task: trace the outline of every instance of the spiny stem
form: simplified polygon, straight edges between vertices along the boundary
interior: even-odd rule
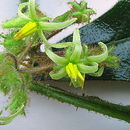
[[[15,69],[18,70],[18,64],[17,57],[11,53],[7,53],[7,56],[10,56],[14,61]]]
[[[130,123],[130,107],[128,106],[124,106],[116,104],[111,103],[103,100],[97,97],[88,96],[86,97],[78,96],[68,92],[62,91],[64,90],[57,89],[47,85],[44,85],[38,82],[35,82],[30,85],[30,89],[33,91],[35,91],[43,95],[47,96],[51,98],[56,99],[61,102],[65,102],[74,105],[76,107],[78,107],[86,109],[97,112],[102,114],[107,115],[111,117],[123,120]]]

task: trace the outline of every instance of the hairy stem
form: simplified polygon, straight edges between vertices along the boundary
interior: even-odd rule
[[[30,89],[33,91],[35,91],[41,94],[49,97],[52,98],[56,99],[61,102],[65,102],[74,105],[74,106],[86,109],[100,113],[108,116],[111,117],[123,120],[130,123],[130,107],[128,106],[124,106],[116,104],[111,103],[103,100],[97,97],[87,96],[88,97],[83,97],[75,95],[71,93],[66,92],[52,87],[45,85],[42,84],[37,82],[35,82],[31,84]]]
[[[42,72],[42,73],[47,71],[48,70],[53,69],[51,68],[55,65],[53,64],[49,64],[51,65],[39,67],[35,67],[33,68],[20,70],[20,72],[24,73],[28,72],[31,73],[35,73],[43,71]]]
[[[27,47],[25,49],[20,55],[18,58],[18,63],[21,62],[21,61],[25,56],[31,47],[33,43],[34,42],[29,42],[30,38],[29,36],[25,42],[28,43]]]

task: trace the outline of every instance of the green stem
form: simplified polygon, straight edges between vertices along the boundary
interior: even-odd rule
[[[130,123],[130,107],[128,106],[124,106],[107,102],[107,101],[102,100],[96,97],[93,97],[89,96],[85,97],[77,96],[71,93],[65,92],[61,90],[56,89],[46,85],[43,85],[39,83],[36,82],[31,84],[30,89],[33,91],[35,91],[41,94],[49,97],[52,98],[56,99],[61,102],[65,102],[74,105],[74,106],[86,109],[100,113],[111,117],[123,120]]]
[[[39,30],[38,32],[39,36],[43,42],[46,46],[50,46],[42,31],[43,30]]]
[[[31,37],[30,36],[26,38],[25,44],[27,44],[28,42],[28,44],[24,51],[22,52],[18,58],[18,63],[21,62],[22,59],[24,58],[31,47],[33,43],[34,42],[30,42],[30,44],[29,41]]]

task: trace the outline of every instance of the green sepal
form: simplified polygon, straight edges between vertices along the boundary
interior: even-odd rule
[[[79,64],[81,63],[77,64],[78,68],[78,70],[82,73],[88,74],[89,73],[95,73],[98,69],[98,64],[95,62],[94,62],[89,65]]]
[[[67,75],[65,67],[62,68],[57,71],[51,71],[49,74],[51,78],[57,80],[62,78],[66,76]]]
[[[63,66],[61,65],[57,65],[53,67],[53,70],[57,71],[61,69]]]
[[[85,61],[94,62],[100,63],[107,59],[108,55],[108,51],[107,47],[104,43],[100,42],[97,44],[102,48],[103,52],[102,54],[94,56],[89,56],[85,59],[87,60]]]
[[[50,32],[53,31],[62,29],[66,27],[67,27],[73,23],[77,20],[77,18],[73,18],[73,19],[68,20],[64,22],[54,23],[43,22],[39,22],[40,28],[44,31]]]
[[[73,49],[72,54],[70,58],[70,61],[75,62],[79,60],[82,52],[82,48],[80,38],[79,29],[75,29],[73,35],[73,43],[75,43],[75,45]]]
[[[83,45],[83,50],[84,48],[83,55],[85,57],[86,57],[88,53],[89,49],[88,51],[88,46],[84,44]]]
[[[119,64],[121,59],[119,57],[111,55],[109,55],[105,61],[102,63],[106,65],[104,66],[110,67],[119,68],[121,66]]]
[[[18,28],[23,27],[27,22],[28,24],[29,20],[21,18],[22,17],[18,17],[14,18],[3,23],[2,26],[4,28]]]
[[[49,48],[50,47],[57,48],[64,48],[69,47],[74,45],[74,43],[72,42],[67,42],[63,43],[56,43],[54,44],[48,43]]]
[[[39,18],[39,21],[47,21],[53,19],[49,17],[44,17],[46,16]]]
[[[77,27],[74,31],[73,36],[73,42],[76,44],[81,44],[80,35],[79,29]]]
[[[74,43],[72,42],[59,43],[53,44],[49,43],[43,33],[42,30],[39,30],[38,33],[44,44],[49,47],[58,48],[64,48],[69,47],[74,45]]]
[[[29,5],[29,3],[27,2],[20,4],[18,8],[18,16],[24,19],[25,20],[31,21],[31,19],[23,13],[22,14],[22,9]]]
[[[88,74],[88,75],[96,77],[98,77],[102,76],[102,75],[104,71],[104,67],[101,67],[97,72],[90,74]]]
[[[69,60],[71,56],[72,52],[72,48],[70,47],[69,46],[66,50],[65,54],[65,58]]]
[[[28,4],[29,9],[30,17],[32,20],[37,20],[37,17],[35,7],[35,0],[29,0],[29,6]]]
[[[55,63],[59,65],[66,65],[68,61],[66,61],[68,60],[63,57],[61,57],[57,55],[47,48],[46,47],[45,51],[48,57]]]

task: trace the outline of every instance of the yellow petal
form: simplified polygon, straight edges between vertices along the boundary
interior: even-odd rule
[[[14,38],[15,40],[19,40],[37,31],[38,29],[37,24],[34,22],[28,22],[20,31],[15,34]]]
[[[75,64],[69,63],[66,67],[66,72],[68,75],[68,76],[71,80],[71,81],[76,88],[78,84],[78,87],[82,87],[83,89],[85,77],[83,76],[82,75],[78,69],[77,65]]]

